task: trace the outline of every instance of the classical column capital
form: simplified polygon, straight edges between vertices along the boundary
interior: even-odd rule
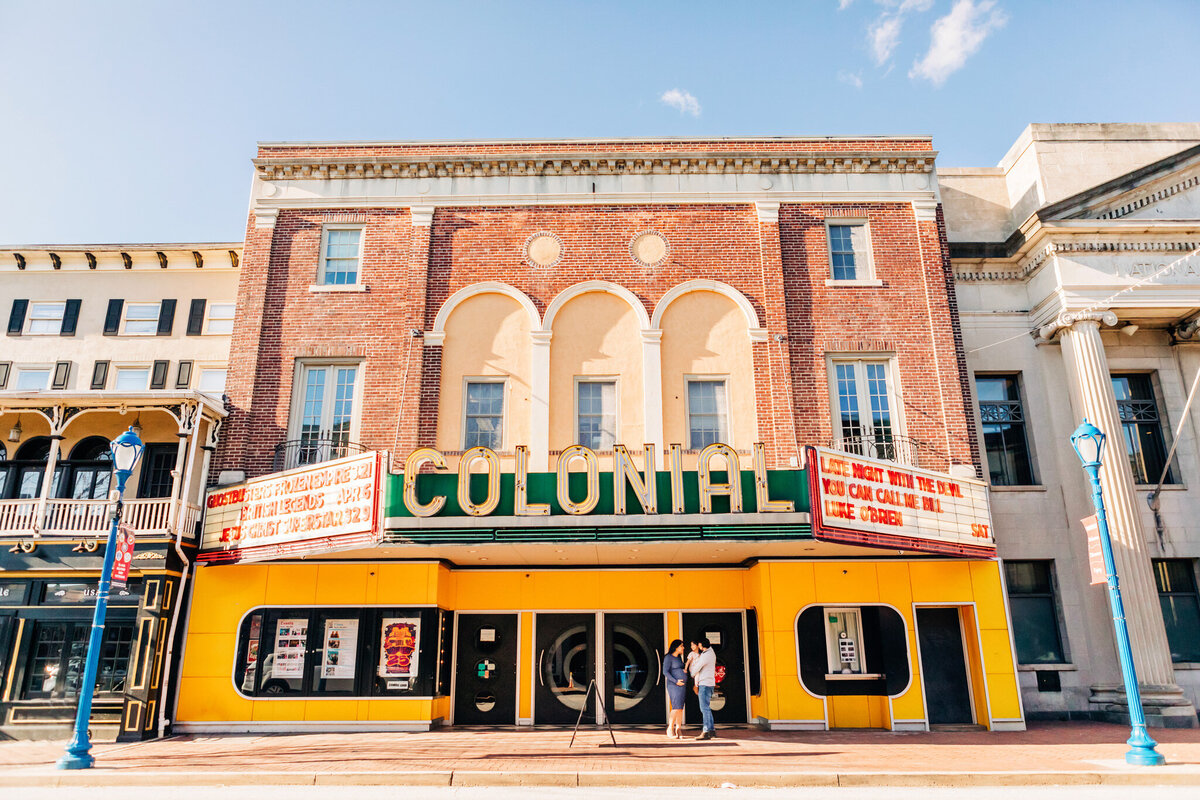
[[[1074,312],[1062,312],[1051,322],[1031,332],[1034,338],[1040,342],[1049,342],[1062,330],[1071,328],[1082,322],[1096,322],[1102,326],[1114,327],[1118,322],[1118,317],[1113,311],[1105,309],[1097,309]]]

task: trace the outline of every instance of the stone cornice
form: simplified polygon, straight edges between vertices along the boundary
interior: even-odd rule
[[[1130,240],[1126,241],[1069,239],[1061,241],[1050,241],[1015,261],[999,260],[995,263],[975,262],[954,265],[955,280],[965,282],[1010,282],[1024,280],[1038,270],[1052,254],[1085,253],[1089,254],[1131,252],[1188,253],[1200,247],[1200,240]]]
[[[872,151],[868,152],[770,152],[737,154],[685,153],[638,154],[622,153],[538,154],[534,153],[492,156],[388,157],[340,157],[256,158],[253,163],[261,180],[327,180],[332,179],[530,176],[571,175],[770,174],[805,173],[931,173],[937,151]]]

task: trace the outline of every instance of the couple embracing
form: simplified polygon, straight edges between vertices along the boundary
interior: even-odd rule
[[[675,640],[671,642],[664,657],[663,666],[669,704],[667,734],[669,738],[682,739],[683,713],[689,673],[693,681],[693,689],[697,693],[703,722],[703,730],[697,740],[715,739],[715,728],[711,708],[711,701],[716,685],[716,656],[708,639],[702,637],[690,644],[690,652],[684,658],[685,646],[683,640]]]

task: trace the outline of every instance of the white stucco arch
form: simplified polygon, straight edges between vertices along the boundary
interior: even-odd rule
[[[612,294],[626,301],[635,310],[641,330],[646,330],[652,327],[649,316],[642,301],[628,289],[612,282],[600,280],[591,280],[574,285],[560,292],[547,307],[543,327],[546,331],[552,330],[554,319],[560,310],[571,300],[583,294],[596,292]]]
[[[654,310],[650,326],[655,329],[660,329],[662,319],[671,303],[686,294],[699,291],[706,291],[720,294],[732,300],[742,312],[746,319],[749,334],[751,341],[767,341],[767,330],[762,327],[756,310],[748,298],[737,289],[725,283],[708,279],[693,279],[677,285],[666,292],[659,301]]]
[[[494,281],[483,281],[466,286],[452,294],[442,305],[436,314],[432,330],[425,335],[426,343],[433,345],[441,345],[445,336],[445,326],[456,307],[471,297],[484,294],[500,294],[516,300],[530,317],[531,331],[541,329],[541,317],[534,303],[525,293],[505,283]]]

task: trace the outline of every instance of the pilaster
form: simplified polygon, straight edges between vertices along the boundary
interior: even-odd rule
[[[752,345],[759,438],[765,446],[768,467],[797,466],[799,462],[795,416],[798,411],[794,406],[789,353],[790,343],[786,341],[787,321],[786,290],[784,285],[779,202],[758,202],[755,207],[759,233],[761,293],[756,304],[760,307],[762,324],[766,327],[760,338],[756,336]]]

